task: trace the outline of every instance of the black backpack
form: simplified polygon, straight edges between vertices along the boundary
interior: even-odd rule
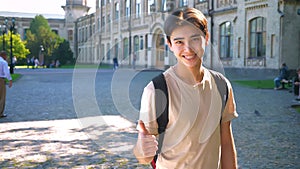
[[[155,169],[156,167],[156,162],[158,155],[161,151],[162,145],[164,138],[164,133],[166,129],[167,125],[169,121],[168,115],[169,109],[168,90],[165,78],[163,74],[163,72],[152,79],[155,89],[155,97],[157,124],[158,122],[158,134],[159,132],[158,149],[156,153],[156,154],[151,162],[151,166]],[[228,95],[228,87],[224,77],[219,73],[215,71],[211,70],[209,70],[214,78],[216,84],[219,92],[222,97],[222,106],[221,113],[222,113],[225,107],[227,101]],[[161,98],[166,98],[166,100],[165,100]]]

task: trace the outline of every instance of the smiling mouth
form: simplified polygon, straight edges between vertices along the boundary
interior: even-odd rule
[[[192,60],[196,58],[198,56],[195,54],[191,55],[182,55],[184,59],[185,58],[187,60]]]

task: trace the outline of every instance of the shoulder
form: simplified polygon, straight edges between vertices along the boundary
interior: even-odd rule
[[[7,65],[8,67],[8,64],[5,60],[1,59],[0,62],[1,65],[5,65],[6,66]]]
[[[230,82],[229,81],[222,73],[212,70],[208,69],[206,70],[209,70],[210,74],[215,78],[226,81],[226,82]]]
[[[154,93],[155,89],[153,82],[154,81],[150,81],[144,88],[144,93],[149,93],[147,94]]]

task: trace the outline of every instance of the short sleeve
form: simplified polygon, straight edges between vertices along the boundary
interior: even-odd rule
[[[228,88],[228,96],[227,101],[225,106],[224,111],[222,115],[222,123],[226,122],[238,117],[238,113],[236,111],[236,104],[235,102],[233,90],[230,82],[226,79],[227,84]]]
[[[152,81],[144,88],[141,100],[140,112],[140,116],[139,119],[143,121],[148,131],[152,134],[156,135],[158,134],[157,127],[158,129],[158,125],[156,121],[155,102],[155,89],[153,84]]]

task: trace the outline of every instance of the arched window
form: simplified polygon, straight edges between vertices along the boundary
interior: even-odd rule
[[[249,56],[252,57],[264,57],[266,53],[266,19],[262,17],[257,17],[259,18],[252,19],[250,22],[250,51]]]
[[[226,22],[220,25],[220,49],[219,54],[220,52],[220,58],[232,58],[233,54],[233,44],[232,46],[233,39],[232,28],[232,24],[230,22]]]
[[[119,19],[119,14],[120,16],[119,11],[119,3],[115,3],[115,18],[116,20]]]

